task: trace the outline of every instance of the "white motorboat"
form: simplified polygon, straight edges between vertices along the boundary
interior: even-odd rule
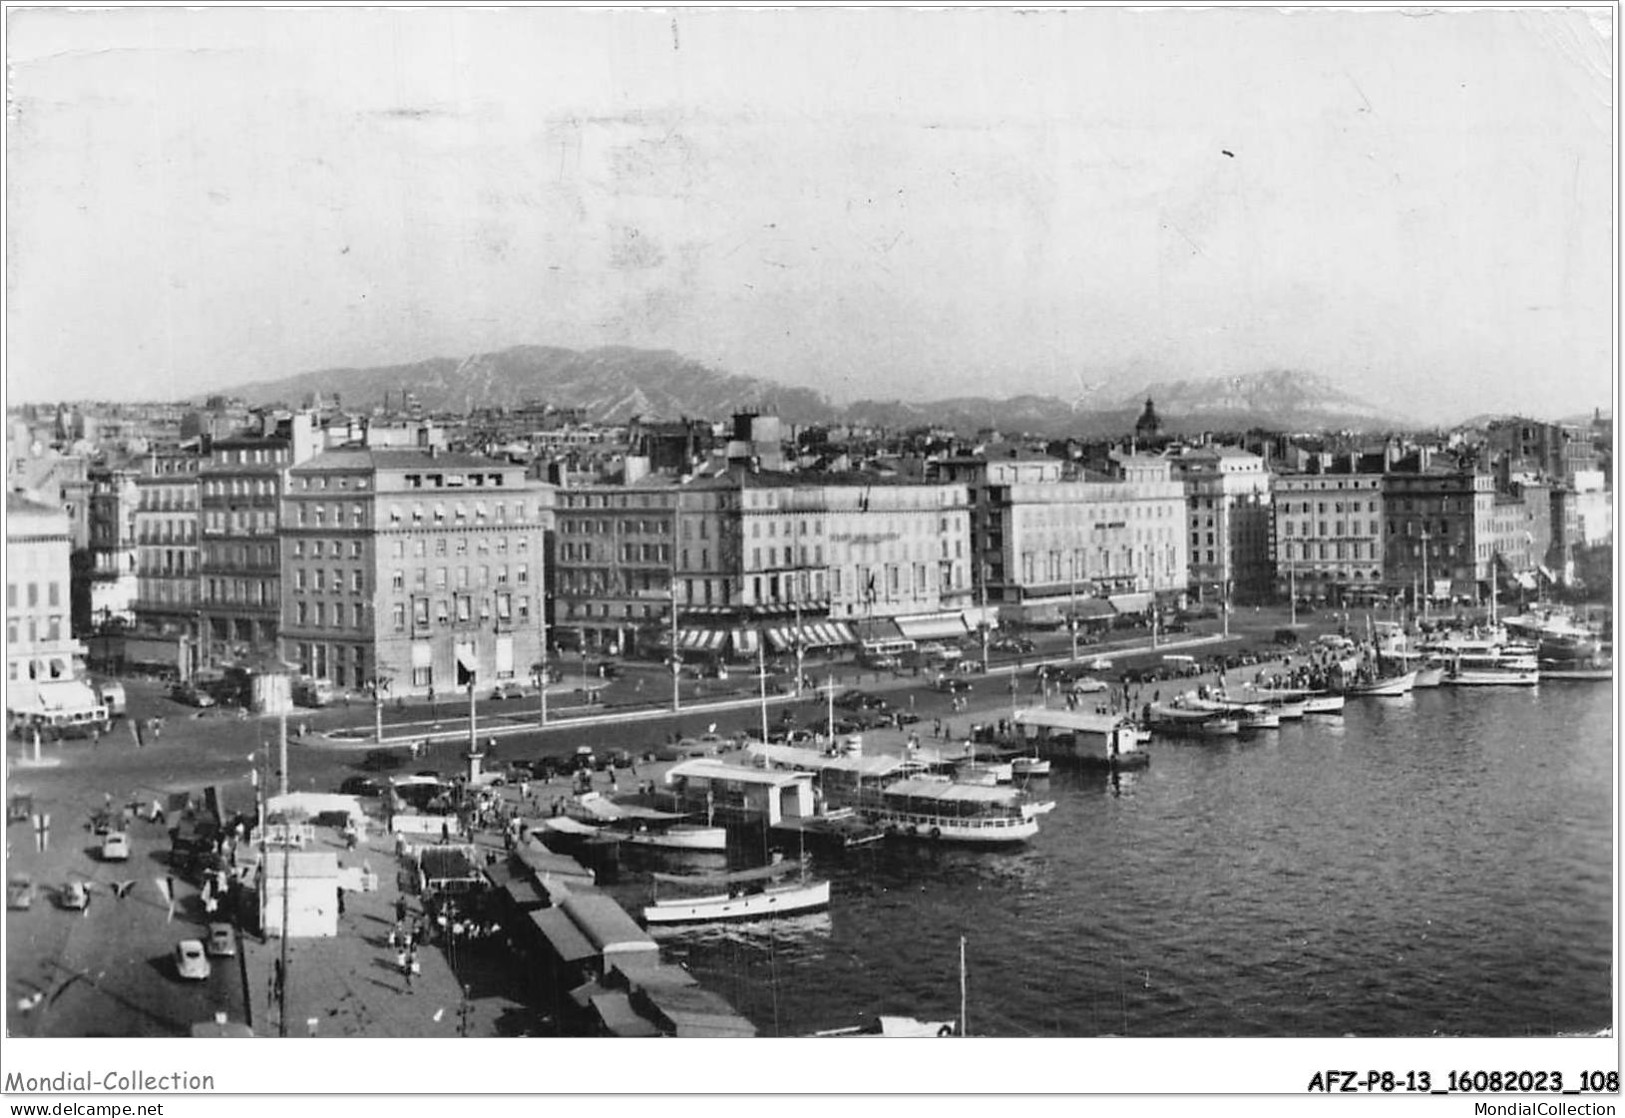
[[[1345,700],[1344,695],[1326,692],[1310,692],[1305,695],[1305,712],[1309,715],[1340,715],[1344,712]]]
[[[1020,756],[1012,759],[1010,763],[1013,776],[1020,778],[1047,777],[1051,772],[1051,761],[1035,756]]]
[[[782,863],[761,868],[714,875],[653,874],[654,883],[679,890],[676,896],[657,897],[643,909],[644,921],[650,926],[761,919],[815,911],[829,906],[830,881],[782,880],[787,873],[797,868],[798,863]]]
[[[1348,684],[1343,691],[1346,697],[1401,697],[1410,694],[1414,687],[1417,673],[1414,669],[1397,675],[1356,681]]]
[[[1235,736],[1240,732],[1240,720],[1221,711],[1200,709],[1185,705],[1177,699],[1171,704],[1150,704],[1149,726],[1153,731],[1174,736],[1205,738]]]
[[[1450,664],[1444,681],[1450,686],[1532,686],[1539,683],[1541,675],[1538,662],[1534,655],[1522,652],[1510,654],[1504,647],[1486,652],[1458,655]]]
[[[660,849],[723,852],[727,851],[727,832],[725,827],[690,823],[679,823],[667,825],[651,825],[645,821],[628,830],[606,828],[604,832],[630,845]]]

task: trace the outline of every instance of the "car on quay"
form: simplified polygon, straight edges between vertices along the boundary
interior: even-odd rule
[[[207,692],[188,682],[177,682],[170,688],[169,697],[176,702],[202,709],[212,707],[216,704],[215,699]]]
[[[851,710],[859,710],[882,711],[889,709],[889,703],[883,697],[859,690],[850,690],[842,694],[835,699],[835,705]]]
[[[375,797],[382,796],[385,788],[382,782],[374,778],[362,776],[352,776],[345,779],[340,785],[338,790],[340,794],[362,797]]]
[[[7,888],[7,909],[24,910],[31,909],[35,896],[35,886],[29,875],[19,874],[8,879]]]
[[[202,941],[195,939],[185,939],[176,944],[172,956],[178,978],[190,981],[201,981],[210,978],[211,968]]]
[[[122,831],[110,831],[103,839],[100,853],[102,862],[120,862],[127,861],[130,856],[130,850],[128,836]]]
[[[237,953],[237,946],[235,929],[232,924],[225,922],[214,922],[208,925],[208,936],[205,949],[208,956],[227,958],[235,957]]]
[[[944,677],[936,681],[933,685],[934,690],[944,693],[955,694],[967,693],[972,690],[972,684],[967,680],[950,677]]]
[[[361,767],[370,771],[385,771],[401,767],[403,759],[400,753],[389,749],[375,749],[367,752],[361,761]]]
[[[89,899],[88,891],[83,881],[74,880],[66,883],[58,893],[58,903],[63,909],[73,911],[82,911],[88,907]]]
[[[493,689],[490,695],[491,701],[504,701],[515,700],[523,698],[525,693],[523,688],[518,682],[499,682]]]
[[[1032,640],[1023,637],[1003,636],[990,641],[989,648],[995,651],[1020,654],[1029,654],[1035,651],[1036,646]]]

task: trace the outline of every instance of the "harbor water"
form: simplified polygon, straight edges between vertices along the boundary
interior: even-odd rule
[[[770,1035],[799,1035],[892,1014],[953,1020],[960,1010],[959,937],[964,938],[970,1034],[1005,1037],[1541,1036],[1598,1030],[1611,1023],[1613,739],[1611,686],[1546,684],[1536,688],[1437,689],[1398,699],[1351,700],[1342,718],[1312,718],[1225,743],[1155,741],[1151,767],[1119,778],[1060,768],[1033,790],[1058,802],[1030,844],[996,851],[901,841],[811,861],[834,885],[829,913],[743,927],[712,926],[661,937],[668,958],[681,961]]]

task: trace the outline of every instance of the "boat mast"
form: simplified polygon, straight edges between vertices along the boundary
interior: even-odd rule
[[[959,958],[961,1004],[960,1009],[960,1037],[968,1036],[967,997],[967,986],[965,957],[966,937],[960,936],[960,960]]]

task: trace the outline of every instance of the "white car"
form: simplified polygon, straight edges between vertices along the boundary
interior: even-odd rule
[[[194,938],[178,942],[174,950],[174,959],[178,977],[187,980],[206,980],[211,975],[211,968],[202,942]]]
[[[494,701],[502,701],[524,698],[524,690],[520,684],[513,682],[505,682],[496,684],[491,693],[490,699]]]
[[[1109,684],[1102,680],[1091,676],[1081,676],[1072,683],[1070,689],[1074,694],[1085,694],[1105,691],[1109,690]]]
[[[235,929],[230,923],[216,922],[210,924],[206,949],[207,955],[215,957],[235,957],[237,951]]]
[[[88,892],[83,882],[75,880],[67,883],[60,892],[58,898],[61,907],[68,910],[84,910],[88,905]]]
[[[126,834],[118,831],[111,831],[104,837],[101,852],[102,861],[127,861],[130,856],[129,842]]]

